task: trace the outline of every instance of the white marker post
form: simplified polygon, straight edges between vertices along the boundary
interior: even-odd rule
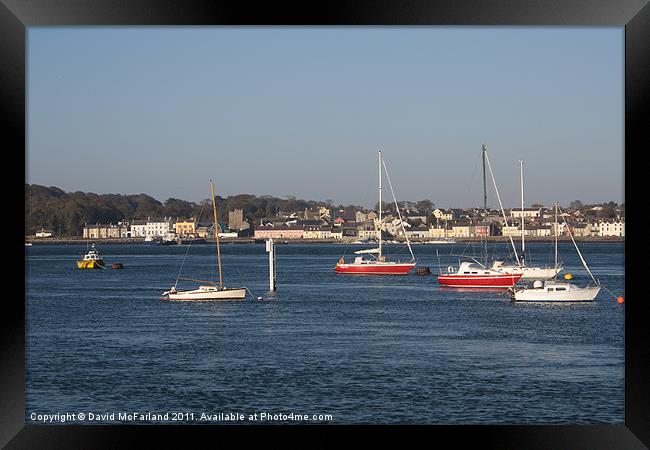
[[[276,291],[276,277],[275,262],[275,258],[274,243],[272,238],[266,241],[266,250],[269,254],[269,275],[270,291]]]

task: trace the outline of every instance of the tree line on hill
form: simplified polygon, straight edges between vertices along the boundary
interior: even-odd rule
[[[97,223],[106,224],[122,221],[143,220],[149,218],[196,218],[199,222],[212,223],[210,198],[197,203],[174,198],[161,202],[146,194],[99,194],[77,191],[68,193],[56,187],[49,187],[33,184],[25,184],[25,233],[29,235],[44,229],[53,231],[55,235],[66,236],[78,236],[82,235],[84,225]],[[292,196],[283,199],[267,195],[259,196],[248,194],[239,194],[224,198],[217,196],[217,205],[220,223],[228,223],[228,213],[234,209],[243,209],[244,219],[257,223],[260,219],[276,216],[280,213],[288,213],[326,207],[336,212],[344,211],[351,212],[365,209],[357,205],[337,206],[330,200],[320,201],[302,200]],[[625,205],[612,202],[595,205],[584,205],[578,199],[569,204],[569,210],[580,210],[589,218],[612,218],[625,213]],[[436,206],[427,199],[416,202],[402,201],[399,207],[414,208],[423,213],[430,213]],[[388,213],[396,213],[394,203],[383,202],[382,209]],[[590,209],[594,206],[602,206],[597,210]],[[375,210],[379,209],[376,203]]]
[[[68,236],[81,236],[85,224],[115,224],[123,220],[143,220],[149,218],[196,218],[199,222],[212,223],[212,215],[210,198],[198,203],[174,198],[161,202],[146,194],[123,195],[119,194],[97,194],[77,191],[67,193],[59,188],[25,184],[25,234],[33,234],[41,229],[52,230],[55,235]],[[244,194],[225,197],[216,196],[220,223],[228,223],[228,212],[234,209],[243,209],[245,219],[254,221],[266,217],[271,217],[282,211],[298,211],[323,206],[328,206],[331,202],[306,201],[292,197],[282,199],[271,196],[259,196]]]

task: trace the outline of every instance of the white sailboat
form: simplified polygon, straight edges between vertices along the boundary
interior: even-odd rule
[[[505,264],[501,261],[495,261],[491,269],[504,271],[510,273],[521,273],[522,275],[519,281],[534,280],[548,280],[554,278],[557,274],[563,270],[562,266],[557,261],[553,267],[535,267],[526,265],[525,238],[524,202],[523,177],[523,161],[520,162],[521,208],[522,213],[521,220],[521,259],[518,259],[519,264]]]
[[[594,277],[587,265],[574,239],[569,227],[567,226],[570,236],[583,265],[589,274],[594,284],[593,286],[580,287],[571,283],[559,281],[555,279],[542,282],[538,280],[534,282],[532,287],[511,288],[510,292],[513,301],[530,302],[584,302],[593,301],[601,290],[600,284]],[[557,220],[558,206],[556,203],[555,208],[556,221],[555,222],[555,259],[557,268],[557,239],[558,231]]]
[[[229,288],[223,286],[222,271],[220,255],[220,250],[216,202],[212,180],[210,180],[211,187],[214,221],[214,227],[216,239],[218,270],[219,268],[219,285],[211,281],[193,279],[177,277],[176,284],[162,294],[162,299],[167,300],[197,301],[214,300],[239,300],[245,298],[247,289],[246,287]],[[206,284],[199,285],[198,288],[191,290],[183,290],[177,289],[178,281],[182,279],[201,282]]]

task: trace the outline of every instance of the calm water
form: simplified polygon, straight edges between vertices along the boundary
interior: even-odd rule
[[[197,421],[201,413],[280,414],[331,415],[331,423],[503,424],[512,423],[624,423],[624,307],[603,290],[592,304],[512,304],[507,296],[494,292],[461,291],[438,287],[435,276],[440,266],[434,249],[439,250],[441,267],[457,264],[458,258],[450,256],[452,245],[413,245],[419,267],[430,266],[433,276],[355,276],[334,274],[333,265],[345,251],[347,257],[363,246],[301,244],[277,245],[277,293],[268,293],[268,257],[262,244],[222,244],[225,286],[247,286],[263,302],[249,297],[244,302],[162,302],[159,295],[174,283],[188,246],[99,245],[105,263],[122,262],[124,270],[76,270],[75,261],[87,248],[80,245],[35,245],[27,248],[26,307],[26,422],[32,424],[31,414],[79,413],[116,414],[102,423],[120,423],[117,413],[194,413],[193,423],[231,423]],[[595,276],[616,295],[624,295],[624,245],[609,244],[581,244],[581,250]],[[213,249],[206,245],[191,245],[181,275],[204,279],[208,278]],[[561,258],[578,285],[588,280],[571,243],[560,245]],[[528,249],[540,263],[552,262],[551,244],[530,243]],[[388,246],[388,252],[406,259],[407,251],[403,246]],[[452,251],[460,253],[465,248],[457,243]],[[506,251],[504,243],[493,247]]]

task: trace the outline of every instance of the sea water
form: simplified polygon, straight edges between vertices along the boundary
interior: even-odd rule
[[[420,267],[430,267],[431,275],[381,276],[336,274],[333,269],[339,258],[369,245],[337,244],[290,244],[277,246],[277,292],[268,292],[268,255],[263,244],[221,245],[224,286],[249,288],[252,294],[243,301],[211,302],[176,302],[161,300],[161,293],[175,284],[177,276],[218,281],[214,246],[194,244],[187,246],[105,245],[96,245],[105,262],[106,270],[78,270],[74,262],[86,251],[85,245],[37,245],[26,248],[26,423],[58,423],[107,423],[225,424],[234,423],[449,424],[527,424],[624,423],[624,307],[603,289],[594,302],[579,304],[515,304],[501,291],[459,290],[437,286],[437,271],[459,263],[455,254],[467,251],[462,245],[412,245]],[[616,295],[624,295],[624,245],[620,243],[586,243],[579,246],[595,277]],[[565,269],[576,284],[585,285],[589,279],[571,243],[560,243],[559,250]],[[551,244],[531,243],[526,247],[534,263],[553,264]],[[403,244],[384,247],[390,258],[409,260],[409,252]],[[495,244],[490,250],[507,254],[506,244]],[[179,288],[195,288],[196,282],[179,281]],[[123,270],[109,269],[113,262],[123,263]]]

